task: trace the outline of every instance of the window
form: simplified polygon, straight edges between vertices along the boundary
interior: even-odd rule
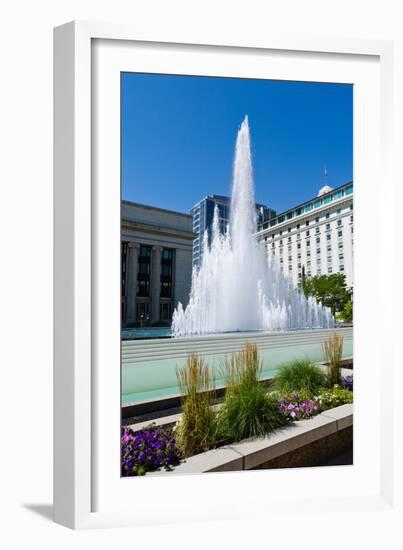
[[[343,242],[339,242],[338,244],[338,248],[341,249],[343,248]]]
[[[288,241],[290,244],[291,240],[291,237],[288,237]]]
[[[280,231],[279,233],[280,237],[282,235],[282,231]]]
[[[342,230],[339,230],[338,233],[338,237],[342,237],[343,233]]]
[[[141,245],[139,250],[138,261],[137,286],[137,296],[142,297],[148,297],[150,294],[150,276],[151,246]],[[140,321],[140,318],[136,319]]]
[[[306,246],[309,247],[310,247],[310,240],[307,240],[306,242]]]
[[[328,234],[327,233],[326,238],[328,241],[331,240],[331,236],[332,235]]]
[[[320,233],[320,228],[318,227],[316,227],[315,231],[317,234]]]
[[[170,298],[172,295],[172,281],[162,281],[161,284],[161,294],[160,292],[161,297],[168,298]]]
[[[316,223],[319,223],[320,218],[318,217],[316,217],[315,220]]]
[[[281,245],[283,244],[283,240],[281,239],[279,242],[280,246]]]
[[[309,237],[310,236],[310,232],[308,229],[306,232],[306,237]]]
[[[291,227],[289,227],[288,230],[289,234],[291,231]]]
[[[310,222],[311,221],[307,220],[305,225],[308,226],[309,226]]]
[[[300,228],[300,224],[297,224],[296,229],[298,230]]]
[[[160,284],[161,282],[160,291],[160,297],[171,298],[172,296],[172,282],[173,264],[174,250],[170,248],[163,248],[161,255],[161,267]]]
[[[320,242],[320,237],[317,237],[316,239],[316,243],[319,244]]]
[[[290,261],[292,261],[292,256],[288,256],[288,261],[292,262]]]
[[[172,312],[172,305],[169,301],[168,303],[160,303],[160,320],[165,321],[169,321],[171,320]]]
[[[339,260],[343,260],[344,258],[344,254],[342,253],[340,253],[338,257],[339,257]]]
[[[344,265],[340,265],[339,270],[340,268],[341,273],[342,272],[346,269],[344,269]]]
[[[321,249],[319,248],[317,248],[316,251],[317,254],[320,254],[321,253]]]
[[[306,253],[307,257],[310,257],[311,256],[311,252],[309,251]]]
[[[350,222],[353,223],[353,215],[351,215],[350,218]]]
[[[326,226],[326,230],[330,230],[330,223],[327,223]]]
[[[331,274],[332,272],[332,267],[330,266],[329,265],[327,270],[328,274]]]
[[[307,261],[307,266],[310,267],[311,265],[311,261],[309,261],[311,260]]]
[[[341,208],[338,208],[337,210],[337,214],[340,214],[341,212]]]
[[[137,303],[137,321],[141,322],[148,321],[149,319],[150,306],[149,302],[144,302],[146,303]]]
[[[297,245],[297,249],[300,249],[301,247],[301,243],[298,243]]]
[[[327,245],[327,250],[329,253],[332,249],[331,245]]]
[[[275,247],[275,243],[273,241],[272,246],[273,249]]]
[[[301,257],[301,253],[298,253],[297,258],[298,259],[302,258]]]
[[[283,259],[281,256],[280,261],[281,265],[283,263]]]
[[[290,272],[292,269],[292,265],[290,264],[288,268]]]
[[[337,226],[340,227],[342,225],[342,221],[340,218],[337,222]]]
[[[332,261],[332,256],[328,256],[327,259],[327,260],[330,264]]]
[[[316,261],[317,265],[320,265],[321,261],[320,257],[319,259],[318,257]]]
[[[307,274],[310,278],[311,275],[311,273],[310,269],[307,273]]]
[[[330,214],[328,211],[325,216],[326,219],[329,219],[330,215]]]

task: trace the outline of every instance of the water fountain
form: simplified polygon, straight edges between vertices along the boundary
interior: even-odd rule
[[[192,286],[188,304],[185,309],[180,302],[173,315],[172,332],[174,337],[203,335],[215,333],[254,331],[279,331],[299,329],[330,328],[335,325],[329,308],[323,307],[312,297],[306,298],[301,290],[294,288],[288,277],[282,273],[277,263],[268,259],[264,244],[256,241],[257,224],[248,116],[246,116],[238,132],[235,151],[230,221],[226,232],[223,236],[219,230],[219,213],[215,208],[212,232],[210,243],[206,232],[204,236],[202,262],[199,269],[195,268],[192,275]]]

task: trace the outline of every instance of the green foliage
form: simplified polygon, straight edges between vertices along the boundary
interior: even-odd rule
[[[335,385],[333,388],[320,388],[315,397],[317,400],[322,410],[325,410],[353,402],[353,392]]]
[[[237,390],[230,393],[226,398],[223,406],[218,416],[218,422],[220,437],[223,441],[231,442],[258,436],[263,436],[270,432],[274,431],[287,423],[287,420],[278,408],[278,401],[276,397],[267,394],[265,388],[258,384],[246,386],[240,386]]]
[[[185,457],[191,456],[208,450],[215,445],[216,423],[216,415],[211,406],[212,401],[214,397],[214,386],[211,374],[203,359],[194,354],[188,356],[186,365],[181,369],[177,369],[177,376],[182,396],[182,416],[175,429],[175,437],[177,444]]]
[[[349,323],[353,321],[353,304],[352,300],[348,300],[344,305],[342,312],[342,316],[343,320],[345,323]]]
[[[342,273],[335,273],[327,275],[317,275],[313,277],[305,277],[305,269],[303,269],[303,274],[301,278],[301,288],[306,296],[312,296],[323,305],[330,308],[334,316],[337,311],[341,311],[346,303],[351,300],[351,294],[346,285],[346,276]]]
[[[227,442],[236,441],[257,436],[262,436],[284,425],[287,421],[278,409],[278,399],[276,395],[268,395],[266,389],[258,382],[261,369],[261,364],[256,344],[247,344],[241,352],[233,354],[225,363],[225,369],[224,376],[227,388],[223,405],[218,415],[218,431],[220,439]]]
[[[317,391],[319,387],[326,385],[326,374],[318,367],[310,361],[306,360],[296,360],[283,366],[273,380],[274,385],[277,391],[284,393],[293,392],[302,390],[312,395]]]
[[[329,335],[328,340],[323,343],[323,349],[326,362],[328,366],[328,384],[332,386],[336,384],[340,384],[341,380],[341,365],[343,346],[343,337],[335,332],[334,332]]]

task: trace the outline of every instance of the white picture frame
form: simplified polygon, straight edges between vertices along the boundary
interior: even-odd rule
[[[259,517],[259,513],[276,513],[281,487],[288,486],[286,501],[308,501],[315,495],[317,508],[324,504],[330,512],[341,506],[356,510],[393,510],[395,476],[393,426],[391,418],[392,397],[388,392],[396,365],[393,350],[393,330],[374,325],[365,313],[365,302],[371,294],[374,315],[388,307],[386,289],[398,282],[392,270],[381,270],[379,266],[388,254],[393,254],[393,238],[381,240],[388,230],[390,210],[378,203],[382,173],[382,195],[389,204],[395,204],[392,171],[393,68],[393,44],[386,41],[276,35],[252,42],[239,39],[222,41],[208,36],[202,42],[187,36],[153,36],[127,25],[103,23],[72,22],[55,29],[54,51],[55,123],[55,261],[54,478],[55,521],[72,528],[81,528],[193,521]],[[356,88],[354,104],[354,153],[356,266],[354,352],[355,356],[355,452],[358,462],[350,469],[289,470],[132,479],[121,479],[116,433],[120,430],[120,335],[116,315],[120,306],[119,295],[104,290],[115,286],[119,272],[120,212],[120,188],[116,188],[120,144],[114,139],[119,126],[116,75],[120,70],[232,76],[260,75],[269,78],[352,82]],[[155,498],[160,493],[171,495],[169,508]],[[362,276],[369,265],[368,247],[371,247],[372,276]],[[270,495],[257,489],[265,482],[270,483]],[[104,155],[94,156],[94,149],[108,152],[106,164]],[[372,208],[378,208],[377,224],[371,218]],[[372,437],[365,427],[371,413]],[[208,500],[215,488],[220,497]],[[98,118],[100,101],[105,116]],[[378,452],[366,453],[371,446]],[[378,368],[382,359],[382,377]]]

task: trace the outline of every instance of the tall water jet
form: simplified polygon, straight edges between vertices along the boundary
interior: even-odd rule
[[[220,234],[218,207],[215,208],[212,232],[210,243],[206,231],[203,238],[203,255],[200,269],[194,268],[192,275],[192,285],[188,304],[185,310],[180,302],[173,315],[172,330],[174,336],[187,336],[240,331],[262,330],[267,331],[309,328],[331,328],[334,324],[330,309],[322,306],[312,297],[306,298],[302,291],[293,287],[291,282],[280,270],[278,265],[269,259],[263,243],[258,243],[255,236],[257,229],[257,222],[248,117],[246,116],[238,132],[235,151],[229,227],[224,235]]]

